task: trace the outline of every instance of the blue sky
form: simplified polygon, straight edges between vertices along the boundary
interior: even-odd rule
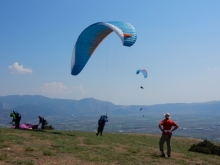
[[[133,1],[103,0],[84,1],[70,0],[61,1],[57,0],[40,1],[21,0],[17,1],[9,0],[1,0],[0,6],[0,96],[17,94],[21,95],[28,94],[33,95],[37,94],[53,98],[75,99],[92,98],[109,101],[115,104],[124,105],[147,105],[169,103],[187,103],[220,100],[220,1],[214,0],[187,0],[183,1],[169,0],[148,1],[144,0]],[[91,24],[103,21],[123,21],[128,22],[134,26],[137,32],[137,41],[131,48],[124,47],[117,35],[113,33],[102,42],[92,56],[81,73],[77,76],[71,76],[70,69],[72,52],[75,42],[82,31]],[[136,76],[136,70],[144,68],[148,71],[148,76],[145,80],[140,74]],[[145,89],[140,89],[141,85]]]

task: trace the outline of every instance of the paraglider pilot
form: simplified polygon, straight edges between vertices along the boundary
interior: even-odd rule
[[[12,119],[12,123],[13,121],[15,123],[15,127],[16,129],[19,128],[21,117],[21,115],[17,112],[13,110],[13,111],[10,115],[10,117],[14,118]]]
[[[98,136],[100,132],[101,137],[102,135],[102,133],[104,129],[105,123],[108,122],[108,118],[107,115],[102,115],[98,121],[98,126],[96,135]]]
[[[38,125],[42,124],[41,125],[41,129],[45,129],[45,125],[49,124],[48,123],[46,119],[44,117],[38,116],[39,120],[39,124]]]

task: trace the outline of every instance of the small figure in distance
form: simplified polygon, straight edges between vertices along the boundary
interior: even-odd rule
[[[38,116],[39,120],[39,124],[38,125],[42,124],[41,125],[41,129],[45,129],[45,125],[49,124],[48,123],[46,119],[44,117]]]
[[[104,129],[105,123],[108,122],[108,118],[107,115],[102,115],[98,121],[98,126],[96,135],[98,136],[100,132],[100,136],[102,136],[102,133]]]
[[[142,86],[139,87],[142,89],[144,89],[144,87]]]
[[[10,117],[14,118],[12,119],[12,123],[13,121],[15,123],[15,127],[16,129],[19,128],[21,117],[21,115],[17,112],[13,110],[13,111],[10,115]]]
[[[171,118],[169,113],[166,113],[165,115],[164,113],[165,119],[160,122],[158,126],[161,131],[162,131],[162,135],[159,142],[159,146],[161,154],[160,156],[163,157],[165,157],[164,150],[164,144],[166,140],[167,146],[167,154],[169,158],[171,155],[171,142],[172,132],[177,129],[178,129],[178,125],[172,120],[169,118]],[[171,128],[174,127],[173,129]]]

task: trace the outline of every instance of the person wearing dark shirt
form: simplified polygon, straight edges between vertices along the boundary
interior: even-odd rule
[[[41,125],[41,129],[45,129],[45,125],[49,124],[48,123],[46,119],[44,117],[38,116],[39,120],[39,124],[38,125],[42,124]]]
[[[96,135],[98,136],[100,132],[100,136],[102,136],[102,133],[104,129],[105,123],[108,122],[108,118],[107,115],[105,116],[106,115],[102,115],[98,121],[98,126]]]

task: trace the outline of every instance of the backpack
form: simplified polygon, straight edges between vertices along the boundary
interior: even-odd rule
[[[46,119],[44,117],[42,123],[43,121],[46,126],[48,123]]]
[[[106,116],[104,115],[102,115],[99,120],[99,123],[104,123],[108,121]]]
[[[21,118],[21,116],[17,111],[13,111],[16,117],[17,118]]]

